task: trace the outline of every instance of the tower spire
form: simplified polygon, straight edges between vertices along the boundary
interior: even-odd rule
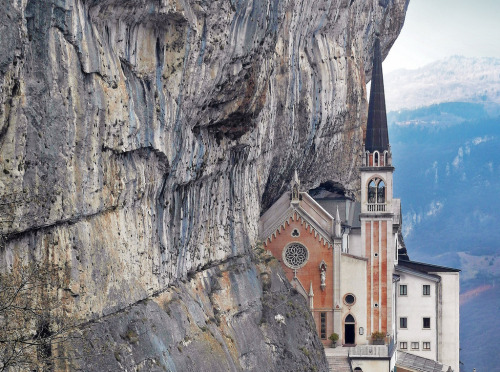
[[[386,111],[383,79],[382,66],[382,59],[380,47],[380,41],[378,37],[375,39],[370,97],[365,144],[365,150],[371,152],[389,150],[389,143]]]

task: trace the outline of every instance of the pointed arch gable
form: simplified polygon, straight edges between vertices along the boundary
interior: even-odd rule
[[[267,229],[266,230],[262,237],[263,242],[267,247],[267,244],[277,237],[282,231],[286,231],[290,225],[291,221],[297,221],[308,231],[313,234],[315,239],[317,240],[325,246],[332,248],[333,244],[328,235],[325,231],[319,227],[302,212],[295,208],[291,208],[284,216],[280,221],[272,225],[271,228]]]

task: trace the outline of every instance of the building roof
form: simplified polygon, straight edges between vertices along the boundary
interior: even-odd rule
[[[389,150],[389,142],[386,111],[383,79],[382,66],[382,58],[380,48],[380,41],[377,37],[375,41],[371,85],[366,135],[365,142],[365,150],[371,152],[378,150],[379,151]]]
[[[324,192],[313,197],[316,202],[331,215],[335,217],[337,208],[338,208],[340,217],[342,224],[346,225],[352,228],[360,227],[360,223],[359,216],[361,212],[361,206],[359,202],[356,202],[344,196],[336,196],[327,192]]]
[[[432,274],[417,270],[412,269],[401,265],[397,265],[396,267],[395,265],[395,271],[398,273],[404,273],[412,275],[426,279],[435,282],[440,282],[441,278],[440,276],[436,274]]]
[[[400,262],[403,261],[409,261],[410,259],[406,248],[403,244],[403,247],[398,249],[398,258]],[[402,234],[399,232],[398,231],[398,236],[401,235],[401,236],[399,239],[400,241],[404,241],[402,239]]]
[[[300,192],[300,196],[297,203],[292,200],[290,192],[286,192],[259,218],[259,237],[266,245],[268,240],[272,241],[283,230],[294,220],[299,221],[315,232],[315,237],[324,244],[332,245],[333,221],[333,217],[318,203],[310,196],[304,192]]]
[[[442,272],[460,272],[461,270],[453,268],[435,265],[414,261],[408,261],[401,259],[401,255],[398,262],[398,266],[406,267],[407,268],[427,274],[429,273]]]
[[[443,372],[443,365],[433,360],[425,358],[415,355],[401,351],[398,351],[398,356],[396,364],[397,367],[401,367],[412,371],[431,372]]]

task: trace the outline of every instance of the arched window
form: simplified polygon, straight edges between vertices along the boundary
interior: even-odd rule
[[[375,203],[376,201],[376,185],[375,180],[371,180],[368,186],[368,203]]]
[[[345,319],[345,323],[354,323],[355,321],[354,317],[350,314],[348,314]]]
[[[387,166],[388,164],[388,151],[386,151],[388,150],[384,151],[384,166]]]
[[[381,204],[385,203],[385,185],[384,181],[380,180],[379,184],[378,182],[377,195],[377,203],[381,203]]]
[[[379,155],[378,151],[375,151],[374,154],[374,166],[379,166]]]
[[[386,200],[386,186],[384,181],[378,178],[373,178],[368,185],[368,204],[385,204]]]

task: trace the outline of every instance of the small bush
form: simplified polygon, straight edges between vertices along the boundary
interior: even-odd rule
[[[339,338],[339,335],[337,333],[333,333],[329,336],[329,340],[331,340],[333,342],[337,342]]]
[[[380,332],[376,331],[378,332],[373,332],[371,336],[373,340],[384,340],[386,336],[387,335],[383,332]]]

